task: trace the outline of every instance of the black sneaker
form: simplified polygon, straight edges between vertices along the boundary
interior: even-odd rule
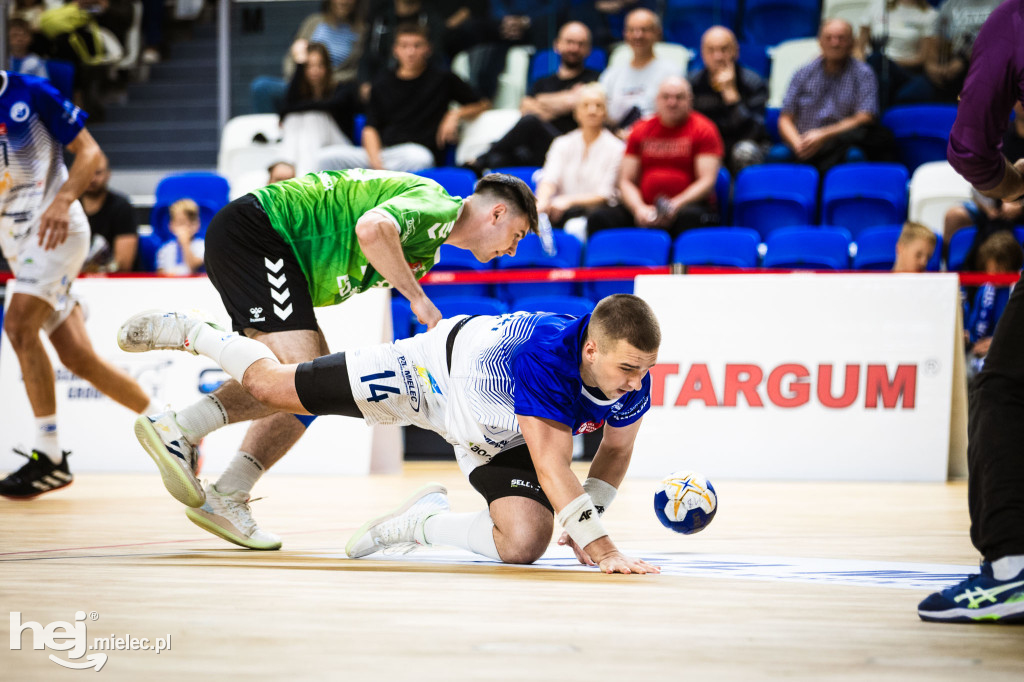
[[[68,451],[63,451],[61,463],[56,465],[44,454],[34,450],[29,455],[15,448],[16,453],[27,458],[28,462],[21,468],[0,481],[0,496],[16,499],[30,499],[47,492],[68,486],[73,482],[73,476],[69,470],[67,462]]]

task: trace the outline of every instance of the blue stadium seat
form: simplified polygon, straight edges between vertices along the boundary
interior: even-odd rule
[[[747,40],[755,41],[768,46],[772,46],[791,39],[816,36],[818,30],[820,12],[818,0],[745,0],[742,33]]]
[[[858,270],[887,271],[891,270],[895,262],[895,254],[897,241],[902,230],[902,223],[892,225],[883,225],[866,228],[855,237],[856,253],[853,259],[853,269]],[[942,239],[940,235],[936,235],[937,239],[936,247],[926,269],[931,272],[939,271],[941,265]]]
[[[765,115],[765,126],[770,139],[773,144],[777,144],[781,143],[781,138],[778,129],[778,122],[781,111],[781,108],[767,107]]]
[[[954,233],[950,239],[947,260],[947,270],[954,271],[959,271],[963,267],[965,259],[976,236],[977,232],[977,227],[971,226],[962,229]]]
[[[536,52],[531,59],[528,83],[528,87],[541,78],[554,74],[559,67],[560,59],[558,54],[551,48]],[[607,54],[602,48],[593,48],[584,63],[585,66],[599,72],[603,72],[607,65]]]
[[[443,317],[448,318],[458,315],[500,315],[507,312],[506,306],[499,300],[488,297],[466,296],[452,296],[440,299],[435,302]],[[414,332],[418,334],[426,331],[426,325],[420,324],[414,319]]]
[[[636,266],[664,267],[668,264],[671,239],[665,230],[642,228],[616,228],[596,233],[588,240],[583,265],[587,267]],[[584,283],[584,295],[592,300],[596,301],[615,293],[633,293],[634,281],[629,280],[594,281]]]
[[[732,223],[757,229],[764,239],[774,229],[787,226],[812,224],[816,221],[817,197],[819,174],[813,166],[794,164],[765,164],[746,168],[739,173],[734,189]]]
[[[882,116],[881,123],[891,130],[896,140],[898,154],[901,161],[911,173],[921,164],[933,161],[945,161],[947,157],[946,153],[950,129],[955,119],[957,107],[952,104],[938,104],[934,105],[917,105],[893,106]]]
[[[199,236],[204,235],[207,227],[214,214],[227,204],[229,199],[229,184],[225,178],[217,174],[206,172],[186,172],[165,177],[158,183],[155,194],[155,200],[150,219],[155,234],[163,241],[172,238],[169,229],[169,209],[172,204],[183,198],[190,198],[199,206],[201,226]]]
[[[767,49],[766,45],[759,42],[746,39],[740,42],[739,51],[739,63],[743,66],[750,69],[755,72],[763,78],[767,80],[769,74],[771,61]]]
[[[509,310],[513,311],[544,312],[572,315],[577,317],[581,317],[591,312],[595,305],[590,299],[574,296],[532,296],[515,300]]]
[[[416,174],[433,180],[439,184],[452,196],[467,197],[473,193],[477,177],[472,171],[466,168],[444,166],[419,170]]]
[[[690,266],[703,265],[752,268],[758,265],[760,234],[754,229],[743,227],[710,227],[690,230],[680,235],[674,243],[672,262]]]
[[[412,335],[413,323],[417,321],[413,317],[409,301],[393,290],[391,300],[391,313],[393,328],[393,340],[407,338]]]
[[[764,268],[821,269],[844,270],[849,268],[851,236],[847,230],[837,227],[797,226],[777,229],[767,238]]]
[[[480,262],[470,251],[458,248],[448,244],[443,244],[439,251],[439,260],[430,272],[468,272],[491,271],[494,267],[494,261]],[[424,292],[431,298],[454,296],[491,296],[491,285],[483,283],[481,284],[440,284],[423,286]]]
[[[536,184],[535,177],[542,168],[533,166],[512,166],[508,167],[496,168],[489,170],[490,173],[501,173],[511,175],[520,178],[529,186],[531,190],[536,191]]]
[[[731,184],[732,180],[731,175],[724,166],[720,168],[716,180],[715,191],[720,220],[723,223],[728,221],[731,207],[730,197],[731,193]]]
[[[835,167],[828,172],[823,180],[822,199],[822,222],[831,225],[840,225],[850,230],[855,239],[861,230],[867,227],[900,223],[905,220],[907,212],[907,185],[909,177],[905,167],[895,163],[851,163]]]
[[[529,234],[519,242],[516,255],[512,257],[506,256],[498,259],[497,270],[526,269],[576,268],[581,264],[582,246],[577,238],[560,230],[553,230],[553,236],[557,252],[553,257],[545,253],[539,237],[534,234]],[[576,284],[572,282],[543,282],[529,283],[517,282],[497,284],[497,295],[503,302],[534,295],[576,295]]]
[[[703,32],[712,25],[723,25],[731,29],[735,26],[738,12],[738,0],[666,0],[664,6],[663,29],[665,41],[681,44],[693,48],[698,48]]]

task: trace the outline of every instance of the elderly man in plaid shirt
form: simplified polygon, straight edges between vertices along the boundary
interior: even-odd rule
[[[878,111],[877,82],[874,74],[868,65],[852,57],[854,46],[852,26],[844,20],[833,19],[824,22],[818,34],[822,55],[798,70],[794,75],[787,90],[778,124],[779,133],[787,149],[772,153],[772,160],[796,160],[814,165],[823,173],[828,169],[847,160],[894,161],[892,134],[876,122]]]

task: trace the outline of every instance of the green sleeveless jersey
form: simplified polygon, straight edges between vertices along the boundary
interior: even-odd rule
[[[433,180],[406,173],[357,169],[339,171],[322,171],[266,186],[253,191],[273,227],[291,247],[306,277],[314,307],[334,305],[370,288],[391,286],[366,259],[357,240],[355,226],[360,217],[371,211],[390,219],[398,231],[405,259],[418,280],[437,262],[438,249],[448,236],[463,204],[463,198],[452,197]]]

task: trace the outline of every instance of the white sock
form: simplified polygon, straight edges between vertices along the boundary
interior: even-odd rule
[[[146,415],[153,415],[158,414],[164,411],[165,407],[163,403],[155,398],[151,397],[147,406],[141,414]]]
[[[249,493],[266,469],[249,453],[238,451],[231,461],[228,467],[222,474],[215,485],[218,492],[229,494],[239,490]]]
[[[276,361],[276,357],[267,346],[258,341],[233,333],[220,331],[208,325],[204,324],[199,326],[194,338],[190,339],[193,347],[197,352],[213,360],[238,382],[242,384],[242,377],[250,365],[261,359],[268,358]]]
[[[1024,555],[1008,555],[992,562],[993,575],[995,579],[1003,581],[1012,579],[1024,570]]]
[[[494,524],[486,510],[473,513],[459,513],[443,512],[428,518],[424,525],[424,536],[428,543],[449,545],[468,550],[495,560],[500,561],[493,534]]]
[[[60,464],[62,457],[59,441],[57,427],[57,418],[55,414],[48,416],[35,418],[36,425],[33,449],[45,455],[55,464]]]
[[[184,433],[191,443],[196,444],[212,431],[228,424],[228,418],[227,413],[220,400],[213,395],[206,395],[193,404],[176,413],[176,420]]]

